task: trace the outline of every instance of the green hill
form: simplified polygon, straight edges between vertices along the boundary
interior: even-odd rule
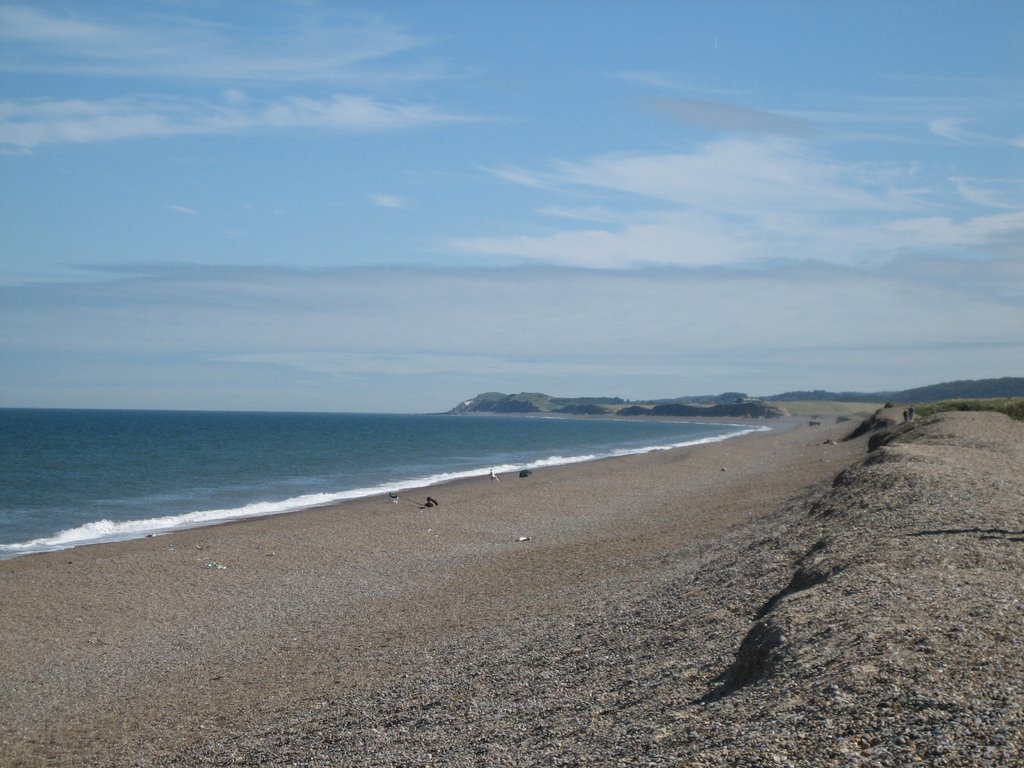
[[[921,404],[958,399],[1015,398],[1024,397],[1024,377],[1004,377],[993,379],[954,381],[905,390],[867,393],[859,392],[833,392],[822,390],[796,391],[756,398],[737,392],[645,401],[628,401],[618,397],[582,397],[562,398],[540,393],[507,394],[498,392],[486,392],[464,401],[448,412],[452,414],[475,413],[609,415],[635,416],[646,415],[705,416],[723,417],[735,416],[774,417],[789,413],[794,415],[851,416],[870,413],[877,404],[890,401]]]
[[[861,392],[833,392],[822,390],[787,392],[775,395],[765,396],[764,400],[779,402],[796,401],[874,402],[880,403],[889,401],[926,403],[950,399],[967,398],[1024,397],[1024,377],[1003,377],[1002,378],[975,380],[959,380],[898,391],[887,391],[867,393]]]
[[[661,416],[718,417],[778,417],[784,415],[783,411],[764,403],[745,400],[727,403],[687,404],[680,402],[654,401],[640,404],[628,402],[617,397],[573,398],[559,398],[537,393],[522,393],[510,395],[488,392],[462,402],[448,413],[455,414],[478,413],[521,414],[613,415],[632,416],[646,415]]]

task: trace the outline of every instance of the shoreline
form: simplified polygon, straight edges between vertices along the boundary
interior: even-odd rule
[[[9,725],[0,752],[12,765],[156,765],[202,743],[269,727],[316,708],[316,702],[361,695],[411,676],[445,645],[502,633],[522,621],[544,622],[560,611],[575,612],[623,579],[639,578],[668,557],[696,565],[719,546],[720,537],[765,515],[811,485],[825,483],[864,451],[864,440],[833,444],[852,430],[852,423],[803,428],[796,419],[789,429],[753,433],[720,442],[548,468],[527,477],[470,478],[414,491],[436,495],[441,506],[423,510],[374,497],[291,513],[178,531],[158,537],[92,545],[0,561],[0,638],[1,717]]]
[[[370,486],[325,493],[309,494],[283,500],[254,502],[234,509],[202,510],[163,517],[121,521],[97,520],[73,528],[56,531],[49,535],[21,542],[12,542],[2,546],[19,548],[24,551],[0,550],[0,562],[31,555],[74,550],[82,547],[164,536],[175,532],[282,515],[376,497],[389,492],[417,491],[463,479],[474,479],[486,473],[486,468],[481,467],[470,470],[442,473],[429,477],[399,480],[387,486]],[[566,457],[564,461],[548,464],[550,458],[526,463],[513,470],[510,465],[501,467],[502,473],[516,471],[524,467],[532,470],[563,466],[700,445],[742,437],[751,432],[792,429],[807,422],[806,418],[792,417],[781,419],[745,419],[741,422],[699,417],[667,417],[659,420],[710,424],[745,428],[750,431],[722,437],[706,438],[678,445],[649,447],[594,457]],[[125,529],[119,533],[89,535],[79,532],[106,523]],[[538,418],[547,414],[457,414],[475,416],[496,416]],[[576,415],[557,415],[558,418],[583,419],[608,418]],[[272,511],[248,511],[252,508],[281,507]],[[311,501],[314,496],[328,496],[329,500],[318,502]],[[205,521],[201,516],[216,514],[220,515]]]

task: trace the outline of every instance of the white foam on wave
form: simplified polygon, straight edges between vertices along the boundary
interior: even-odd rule
[[[268,516],[316,507],[336,502],[385,492],[386,488],[376,488],[330,493],[308,494],[276,502],[256,502],[236,508],[205,510],[175,515],[135,520],[113,521],[106,519],[87,523],[78,527],[61,531],[54,535],[19,543],[0,545],[0,559],[21,554],[60,550],[82,545],[138,538],[247,518]]]
[[[26,554],[62,550],[82,545],[142,538],[184,529],[200,527],[237,520],[281,514],[356,499],[436,485],[457,480],[489,475],[491,470],[499,474],[586,462],[599,459],[641,454],[721,441],[771,428],[763,426],[724,425],[745,428],[735,432],[670,444],[613,450],[607,453],[564,456],[555,455],[530,462],[511,463],[455,472],[435,474],[388,484],[329,493],[308,494],[275,502],[256,502],[236,508],[196,511],[178,515],[123,521],[99,520],[49,536],[12,544],[0,544],[0,560]]]

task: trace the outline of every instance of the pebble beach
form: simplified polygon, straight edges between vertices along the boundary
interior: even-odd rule
[[[1024,425],[994,413],[951,413],[904,424],[897,409],[880,412],[871,430],[847,440],[857,423],[791,423],[718,443],[454,483],[301,512],[0,561],[0,764],[14,766],[573,766],[584,765],[791,766],[1020,765],[1024,751]]]

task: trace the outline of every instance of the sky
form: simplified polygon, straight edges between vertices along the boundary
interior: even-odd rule
[[[0,407],[150,408],[359,412],[437,412],[484,391],[652,399],[736,391],[762,396],[793,390],[888,391],[954,380],[1024,374],[1024,2],[930,0],[743,2],[471,0],[351,2],[89,1],[0,3]]]

